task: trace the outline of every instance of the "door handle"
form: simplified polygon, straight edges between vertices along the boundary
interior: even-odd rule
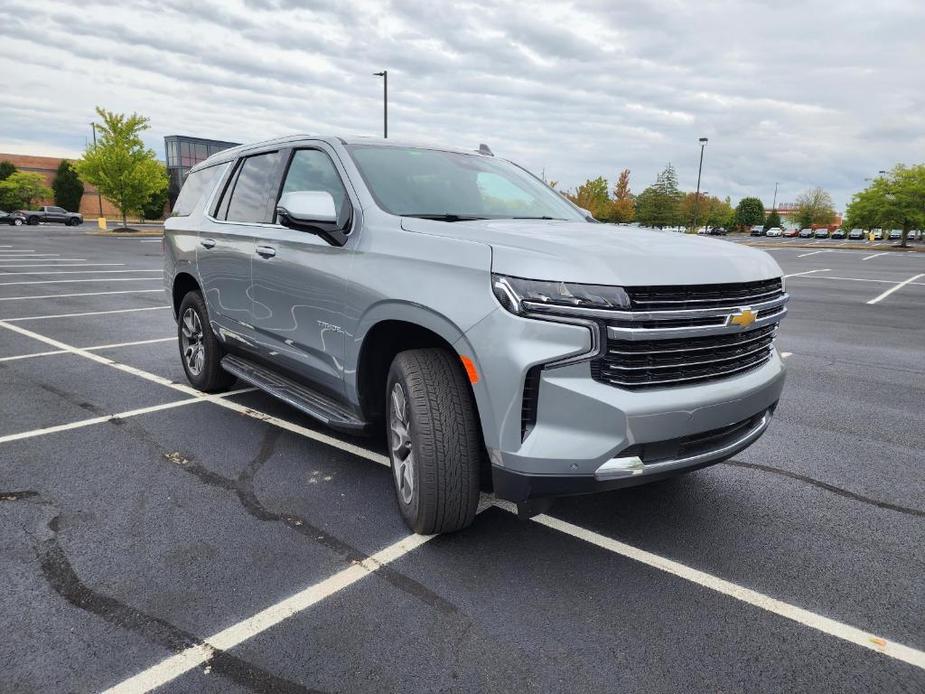
[[[264,258],[273,258],[276,254],[276,249],[272,247],[268,246],[256,246],[256,253]]]
[[[206,238],[199,241],[204,248],[209,249],[213,248],[216,244],[215,240],[210,238]]]

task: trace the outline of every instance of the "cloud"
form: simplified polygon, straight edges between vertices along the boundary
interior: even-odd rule
[[[371,72],[389,69],[391,136],[474,148],[481,142],[568,187],[601,175],[613,180],[621,169],[630,168],[635,192],[649,184],[668,160],[677,167],[682,187],[694,188],[701,135],[711,138],[704,159],[703,188],[715,195],[770,197],[778,181],[778,200],[792,199],[804,188],[822,184],[842,207],[870,173],[923,153],[925,101],[920,72],[924,59],[925,6],[917,0],[859,4],[828,0],[653,2],[644,0],[504,3],[474,0],[456,2],[348,0],[137,0],[133,3],[90,0],[77,5],[49,0],[5,0],[5,38],[0,47],[5,96],[0,105],[0,149],[34,147],[34,153],[75,153],[83,148],[96,105],[151,117],[147,143],[162,153],[164,135],[181,133],[246,142],[293,132],[379,134],[381,125],[381,83]]]

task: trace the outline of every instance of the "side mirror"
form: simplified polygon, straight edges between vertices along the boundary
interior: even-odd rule
[[[341,228],[339,228],[337,211],[333,196],[328,191],[293,191],[283,195],[277,204],[277,214],[280,224],[287,227],[317,234],[333,245],[343,246],[346,242],[346,236]]]

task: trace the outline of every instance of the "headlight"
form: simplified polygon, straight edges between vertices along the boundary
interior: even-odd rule
[[[630,307],[629,297],[621,287],[526,279],[493,274],[492,279],[493,292],[503,307],[513,313],[520,315],[531,313],[530,307],[524,303],[533,303],[551,307],[602,309],[626,309]]]

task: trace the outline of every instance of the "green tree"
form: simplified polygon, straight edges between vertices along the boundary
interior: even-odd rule
[[[734,212],[728,201],[724,201],[715,196],[705,196],[702,192],[698,202],[696,193],[690,192],[683,196],[680,208],[681,218],[689,221],[694,218],[695,209],[699,227],[701,221],[707,228],[716,227],[727,227]]]
[[[77,171],[82,180],[93,185],[120,210],[124,228],[128,212],[140,212],[143,205],[156,193],[167,188],[168,182],[166,171],[156,158],[154,151],[144,146],[140,133],[149,128],[147,118],[137,114],[127,115],[113,113],[97,106],[97,112],[103,123],[96,126],[100,136],[97,144],[89,144],[82,159],[77,164]]]
[[[4,180],[0,180],[0,208],[7,209],[30,209],[34,202],[50,198],[53,192],[46,184],[42,174],[16,171]]]
[[[643,225],[661,228],[667,226],[677,226],[682,222],[681,203],[684,196],[678,188],[676,172],[670,162],[665,169],[658,174],[655,184],[646,188],[636,199],[636,219]]]
[[[900,245],[905,248],[910,230],[925,227],[925,164],[912,166],[896,165],[888,174],[877,178],[865,190],[855,194],[846,211],[847,224],[853,227],[868,228],[876,226],[887,228],[899,227],[903,230]]]
[[[168,199],[168,192],[166,188],[153,194],[143,206],[140,211],[142,219],[154,220],[161,219],[164,214],[164,209]]]
[[[832,223],[836,217],[831,195],[820,187],[816,187],[799,195],[796,202],[796,209],[792,216],[795,222],[803,229],[815,225],[823,226]]]
[[[81,201],[84,191],[84,186],[78,176],[76,171],[68,160],[62,160],[52,182],[52,188],[54,192],[54,201],[56,205],[73,212],[79,211]]]
[[[569,199],[581,208],[588,210],[595,219],[602,221],[610,220],[610,200],[608,196],[608,183],[602,176],[595,179],[588,179],[576,189],[575,193],[568,195]]]
[[[2,160],[4,161],[0,161],[0,181],[7,179],[11,175],[17,171],[17,169],[13,163],[7,160]]]
[[[775,209],[768,214],[764,224],[764,229],[767,230],[774,227],[782,227],[782,220],[777,210]]]
[[[611,202],[611,212],[610,217],[612,222],[623,223],[633,222],[635,216],[635,204],[634,197],[631,192],[629,183],[630,169],[624,169],[620,174],[613,190],[613,198]]]
[[[735,210],[735,223],[741,227],[748,227],[763,224],[765,217],[764,206],[761,200],[755,197],[746,197],[739,202]]]

